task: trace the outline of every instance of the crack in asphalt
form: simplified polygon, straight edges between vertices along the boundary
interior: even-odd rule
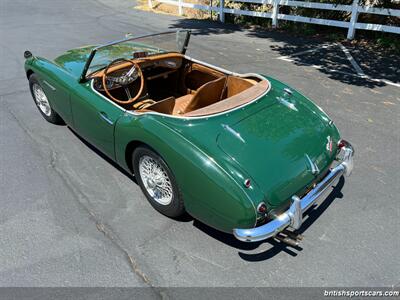
[[[146,284],[153,290],[160,299],[169,299],[168,295],[161,289],[154,286],[148,276],[143,271],[133,256],[129,252],[127,248],[119,238],[102,219],[101,215],[95,212],[95,209],[91,208],[91,204],[88,196],[83,192],[74,186],[69,175],[57,166],[57,153],[54,149],[47,147],[50,151],[50,161],[49,165],[60,178],[66,187],[70,190],[74,197],[83,209],[89,214],[90,218],[95,224],[98,231],[102,233],[107,238],[126,256],[128,264],[129,264],[133,272]],[[44,157],[41,145],[44,144],[37,140],[37,139],[28,129],[23,122],[20,121],[15,113],[6,105],[2,105],[10,114],[17,124],[30,139],[36,144],[38,152],[42,157]],[[46,139],[48,137],[42,137]],[[49,143],[46,143],[48,147]],[[0,99],[3,98],[1,95]]]
[[[26,90],[26,88],[23,90],[19,90],[15,91],[2,94],[0,94],[0,97],[8,96],[17,94],[22,93],[28,92]],[[12,114],[9,109],[7,110]]]

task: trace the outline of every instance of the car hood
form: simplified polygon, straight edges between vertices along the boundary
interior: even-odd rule
[[[82,73],[83,69],[88,58],[91,52],[97,45],[91,45],[69,50],[64,53],[53,60],[55,63],[73,75],[74,77],[79,78]]]
[[[223,129],[217,137],[218,147],[228,155],[248,173],[265,196],[265,200],[273,209],[288,203],[292,196],[299,193],[314,182],[319,176],[329,168],[336,155],[336,146],[339,136],[336,128],[326,115],[315,105],[297,92],[289,91],[290,94],[275,86],[271,95],[276,101],[232,124],[224,124]],[[317,165],[318,173],[312,170]]]

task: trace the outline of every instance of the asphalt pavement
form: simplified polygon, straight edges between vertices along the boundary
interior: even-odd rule
[[[399,240],[400,218],[399,190],[400,150],[399,118],[400,106],[400,75],[395,58],[369,57],[359,49],[349,48],[355,60],[370,78],[361,78],[339,45],[320,49],[320,42],[276,32],[264,32],[136,10],[134,1],[98,1],[56,0],[28,1],[2,0],[0,6],[0,108],[0,206],[0,286],[175,286],[255,286],[264,287],[287,286],[400,286]],[[90,147],[65,126],[57,126],[47,123],[39,114],[30,95],[23,67],[23,53],[27,48],[35,55],[52,59],[69,49],[90,44],[98,44],[122,38],[126,33],[145,34],[181,27],[194,29],[188,55],[237,72],[259,72],[282,80],[311,98],[329,114],[345,138],[352,142],[356,150],[355,168],[352,176],[341,181],[336,190],[323,205],[311,211],[303,229],[305,238],[296,249],[270,240],[252,244],[238,242],[230,235],[219,232],[193,219],[177,221],[162,216],[149,205],[134,180]]]

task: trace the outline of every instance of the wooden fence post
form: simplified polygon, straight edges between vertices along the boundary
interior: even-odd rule
[[[224,23],[225,21],[224,4],[225,6],[224,1],[225,0],[220,0],[219,5],[219,18],[220,22]]]
[[[273,4],[272,17],[271,15],[272,21],[272,25],[274,28],[278,27],[278,20],[277,18],[279,10],[279,4],[280,0],[273,0]]]
[[[348,31],[347,38],[348,39],[353,39],[355,34],[355,24],[356,26],[358,16],[359,0],[353,0],[351,15],[351,17]]]
[[[178,13],[181,17],[183,15],[182,2],[182,0],[178,0]]]

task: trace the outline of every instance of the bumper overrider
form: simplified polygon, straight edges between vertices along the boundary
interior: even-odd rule
[[[291,228],[295,230],[299,229],[303,222],[303,213],[313,205],[318,200],[332,190],[339,180],[342,175],[350,176],[353,168],[353,160],[354,150],[350,143],[343,140],[340,140],[341,146],[337,159],[338,165],[329,171],[322,181],[321,181],[301,199],[295,195],[292,196],[292,202],[288,210],[277,216],[272,220],[265,224],[258,227],[247,229],[233,229],[234,236],[239,240],[246,242],[255,242],[267,239],[275,236],[286,228]]]

